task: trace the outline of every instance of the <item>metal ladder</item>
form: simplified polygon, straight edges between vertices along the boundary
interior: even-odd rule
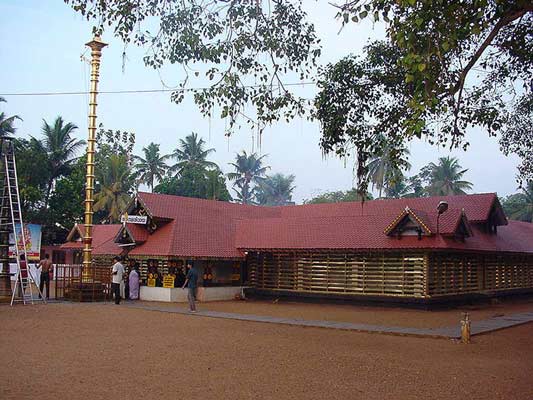
[[[30,303],[34,304],[35,301],[41,301],[46,302],[38,286],[37,289],[40,298],[34,300],[32,285],[30,279],[36,282],[28,266],[29,262],[26,247],[26,237],[23,224],[15,157],[14,146],[11,138],[2,138],[1,145],[1,150],[3,161],[3,167],[1,173],[4,185],[1,199],[0,218],[0,227],[13,233],[14,243],[14,254],[17,266],[16,279],[11,298],[11,306],[16,302]],[[20,228],[20,236],[22,247],[22,253],[19,247],[19,236],[17,230],[17,224]],[[24,262],[20,259],[23,254]]]

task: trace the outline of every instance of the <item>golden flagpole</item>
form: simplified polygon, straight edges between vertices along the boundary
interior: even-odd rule
[[[100,36],[96,35],[91,41],[85,44],[91,49],[91,72],[90,81],[89,104],[88,137],[86,171],[85,206],[84,219],[85,229],[83,255],[83,268],[82,276],[84,280],[90,279],[90,268],[92,264],[92,237],[94,192],[95,180],[95,153],[96,131],[96,114],[100,61],[102,53],[101,51],[107,44],[101,41]]]

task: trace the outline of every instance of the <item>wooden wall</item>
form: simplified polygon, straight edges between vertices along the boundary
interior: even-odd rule
[[[533,289],[533,255],[507,255],[444,253],[399,252],[366,253],[358,252],[250,252],[247,257],[251,285],[260,290],[306,293],[379,296],[411,298],[433,298],[444,296],[494,292],[515,289]]]
[[[459,294],[481,293],[533,288],[533,255],[491,254],[472,254],[434,253],[429,256],[429,293],[431,297]]]
[[[382,254],[360,253],[343,253],[282,252],[278,253],[250,253],[247,258],[250,272],[250,278],[252,285],[259,289],[317,293],[414,297],[424,297],[426,284],[425,279],[425,268],[426,264],[424,254],[420,253],[396,253]]]

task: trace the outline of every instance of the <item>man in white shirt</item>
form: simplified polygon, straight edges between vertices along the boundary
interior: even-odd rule
[[[121,259],[118,255],[113,259],[114,263],[112,269],[112,290],[114,294],[115,304],[120,304],[121,297],[120,292],[120,286],[122,282],[125,271],[124,266],[120,263]]]

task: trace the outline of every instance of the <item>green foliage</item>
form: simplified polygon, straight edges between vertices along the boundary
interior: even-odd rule
[[[100,169],[96,169],[97,189],[94,198],[95,202],[93,208],[95,212],[103,212],[103,218],[105,222],[114,223],[119,222],[121,215],[129,204],[134,186],[135,179],[130,169],[126,155],[118,154],[114,154],[100,162]]]
[[[42,151],[42,146],[36,138],[25,139],[20,138],[15,140],[15,150],[19,188],[21,199],[21,205],[24,217],[32,221],[38,210],[43,207],[49,178],[48,161],[46,153]]]
[[[105,167],[106,160],[112,155],[123,155],[128,165],[131,166],[133,159],[133,148],[135,144],[135,133],[126,131],[106,129],[103,124],[99,124],[99,128],[95,135],[96,139],[96,169],[99,169],[99,164],[104,163],[103,167]]]
[[[385,190],[385,194],[387,198],[400,198],[409,197],[410,193],[410,187],[406,181],[405,176],[401,173],[394,175],[393,180],[389,180],[387,186]]]
[[[49,209],[50,211],[50,219],[55,224],[59,224],[64,237],[66,237],[66,229],[70,228],[74,223],[83,221],[85,193],[85,179],[86,157],[80,157],[76,163],[72,167],[71,173],[67,176],[60,178],[57,182],[50,199]]]
[[[160,144],[150,143],[148,146],[143,148],[144,158],[134,155],[133,158],[135,162],[134,169],[135,167],[135,173],[138,183],[143,183],[148,185],[153,192],[153,190],[155,181],[161,181],[169,167],[165,163],[166,156],[160,156]]]
[[[398,65],[401,55],[399,49],[384,42],[375,42],[365,48],[367,56],[363,58],[350,56],[321,70],[318,85],[320,90],[315,100],[315,108],[314,116],[320,121],[322,128],[321,148],[327,153],[333,152],[342,157],[355,153],[357,162],[355,170],[359,188],[363,191],[367,191],[369,182],[375,177],[375,184],[386,179],[386,170],[391,171],[406,169],[408,165],[405,159],[406,154],[404,139],[408,133],[405,122],[414,114],[408,105],[408,87],[412,85],[403,79],[403,68]],[[386,169],[375,166],[375,172],[368,174],[372,159],[377,156],[384,157]],[[422,126],[417,135],[422,135],[423,131]]]
[[[292,193],[295,188],[294,184],[295,176],[290,174],[286,176],[277,172],[276,174],[270,176],[266,176],[265,180],[259,183],[256,192],[256,198],[259,205],[272,206],[280,206],[287,205],[292,203]]]
[[[508,140],[501,141],[504,152],[516,152],[524,161],[519,170],[521,179],[528,180],[533,176],[533,167],[526,147],[520,146],[520,138],[531,137],[531,125],[519,122],[530,119],[531,111],[523,108],[523,97],[531,98],[530,78],[533,67],[533,4],[528,0],[486,1],[433,1],[353,0],[339,6],[339,14],[344,24],[371,17],[375,20],[383,20],[386,25],[388,46],[397,49],[399,57],[395,62],[383,52],[380,68],[386,78],[402,79],[406,85],[401,91],[383,91],[408,106],[398,134],[403,140],[424,136],[431,142],[453,146],[468,145],[462,140],[466,129],[475,126],[481,127],[490,135],[500,132],[513,131]],[[345,70],[331,80],[329,75],[324,75],[324,81],[340,82],[358,78],[357,87],[361,87],[365,82],[372,83],[377,71],[370,68],[367,72]],[[330,132],[326,132],[326,150],[337,144],[342,145],[344,132],[338,127],[336,137]],[[378,122],[394,123],[398,120],[397,107],[391,107],[378,117]],[[371,109],[375,102],[363,99],[357,101]],[[521,86],[525,96],[508,96]],[[359,133],[365,137],[372,137],[374,131]],[[373,57],[369,50],[366,59]],[[359,118],[366,114],[358,113]]]
[[[181,174],[171,177],[166,177],[154,188],[154,192],[158,193],[206,199],[225,201],[230,201],[231,197],[226,187],[225,178],[219,169],[207,170],[203,166],[197,165],[185,165],[182,170]]]
[[[367,193],[363,198],[360,193],[360,190],[356,188],[353,188],[347,191],[337,191],[327,192],[319,195],[307,200],[304,200],[304,204],[318,204],[327,203],[350,202],[358,202],[363,200],[365,201],[369,200],[373,200],[372,194]]]
[[[409,152],[407,148],[403,147],[396,149],[382,136],[378,137],[379,143],[377,152],[371,156],[368,165],[368,169],[369,179],[372,184],[372,189],[377,188],[379,192],[379,197],[381,197],[383,188],[388,197],[400,197],[401,193],[406,190],[402,169],[409,170],[411,166],[407,159]]]
[[[196,67],[195,74],[186,77],[177,91],[171,97],[177,103],[182,101],[186,91],[192,90],[195,101],[203,113],[211,115],[215,106],[221,110],[220,116],[227,119],[230,129],[242,115],[246,105],[250,103],[255,107],[258,121],[263,124],[302,113],[305,101],[297,98],[283,86],[281,79],[285,74],[296,73],[303,79],[312,77],[313,68],[320,54],[319,41],[312,25],[306,21],[306,15],[301,8],[301,0],[291,0],[270,2],[233,0],[204,2],[196,1],[128,0],[117,2],[106,2],[98,0],[64,0],[75,10],[88,19],[96,21],[95,31],[101,31],[107,25],[112,26],[115,35],[127,43],[132,43],[146,48],[145,64],[151,68],[158,69],[169,63],[181,65],[184,71],[192,71],[192,66]],[[201,73],[214,83],[208,88],[196,90],[188,89],[188,83]]]
[[[40,144],[40,149],[46,156],[48,168],[47,169],[49,174],[45,199],[45,207],[48,205],[50,196],[55,182],[59,177],[67,175],[70,171],[73,163],[77,160],[77,153],[83,146],[86,143],[71,136],[78,128],[74,123],[65,123],[61,116],[58,116],[52,125],[49,125],[44,119],[41,131],[43,138],[39,141],[34,142]]]
[[[226,182],[226,178],[222,172],[218,169],[207,170],[205,174],[206,180],[206,198],[208,199],[224,201],[230,201],[233,199],[227,189]]]
[[[236,194],[236,200],[243,204],[253,204],[256,191],[255,185],[258,185],[265,181],[265,177],[266,171],[271,167],[263,165],[264,159],[267,155],[259,156],[255,153],[248,154],[243,150],[241,154],[236,154],[236,163],[229,163],[236,170],[227,174],[228,180],[233,181],[234,190]]]
[[[14,124],[17,119],[22,120],[18,115],[16,115],[8,117],[4,112],[0,112],[0,137],[8,136],[16,133],[16,129],[14,125]],[[5,98],[0,97],[0,103],[2,102],[6,102]]]
[[[468,170],[466,169],[462,170],[460,165],[457,159],[453,157],[440,157],[438,164],[431,163],[422,169],[420,174],[420,178],[428,183],[428,186],[424,190],[431,196],[444,196],[466,194],[466,191],[472,189],[472,183],[467,181],[461,180]]]
[[[522,189],[522,193],[516,193],[508,196],[500,201],[508,218],[533,223],[533,182],[528,182]]]
[[[469,145],[462,139],[468,127],[480,127],[490,135],[502,133],[501,147],[504,152],[517,154],[523,161],[519,169],[519,179],[526,181],[533,179],[533,167],[530,146],[524,144],[531,136],[531,106],[531,91],[530,80],[533,67],[533,6],[530,0],[473,1],[389,0],[349,0],[338,6],[343,25],[367,18],[382,22],[386,25],[386,42],[369,44],[363,58],[348,57],[322,70],[313,114],[324,127],[321,145],[324,152],[345,155],[352,151],[358,156],[357,175],[361,191],[368,187],[367,161],[376,151],[374,141],[382,133],[397,151],[412,137],[422,137],[431,142],[453,147]],[[281,79],[287,74],[297,74],[302,79],[314,78],[314,68],[320,55],[319,40],[301,7],[302,0],[254,1],[227,0],[210,2],[151,0],[125,0],[118,2],[95,0],[64,0],[77,12],[96,23],[95,33],[108,26],[126,43],[133,43],[147,48],[145,64],[158,70],[165,64],[179,64],[188,75],[172,97],[175,102],[181,102],[195,77],[202,74],[214,83],[207,89],[192,90],[195,101],[204,115],[211,115],[218,107],[221,118],[227,118],[230,131],[240,117],[261,127],[278,119],[288,119],[306,112],[306,102],[289,91]],[[244,108],[251,103],[255,110],[256,121],[243,115]],[[400,161],[400,155],[393,151],[391,159]]]
[[[207,156],[211,153],[216,151],[213,148],[205,149],[205,141],[194,132],[182,139],[180,138],[178,148],[175,149],[173,153],[163,159],[173,158],[178,162],[169,169],[169,173],[176,173],[181,174],[186,167],[194,167],[198,166],[204,169],[209,168],[218,168],[217,164],[207,160]]]
[[[406,193],[401,197],[427,197],[427,192],[424,186],[424,181],[422,177],[418,174],[407,178],[407,187],[408,193]]]

